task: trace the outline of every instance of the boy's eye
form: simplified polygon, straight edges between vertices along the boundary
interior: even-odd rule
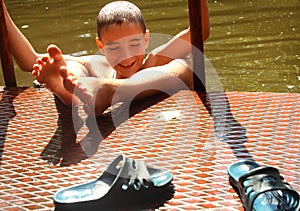
[[[138,47],[142,44],[140,43],[133,43],[129,46],[134,47]]]
[[[115,51],[119,49],[118,45],[117,47],[108,47],[108,50],[111,51]]]

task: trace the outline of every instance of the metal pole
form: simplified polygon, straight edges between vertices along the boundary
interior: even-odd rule
[[[189,12],[190,32],[192,48],[193,67],[193,71],[194,90],[198,92],[206,91],[205,84],[206,86],[205,77],[204,53],[203,42],[202,22],[201,5],[201,1],[203,0],[188,0]]]
[[[3,75],[6,87],[17,87],[12,57],[11,58],[11,53],[9,47],[9,41],[7,29],[5,21],[4,10],[3,0],[0,0],[0,53],[2,68]]]

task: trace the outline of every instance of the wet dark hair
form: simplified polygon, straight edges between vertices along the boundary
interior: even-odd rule
[[[97,30],[99,39],[101,39],[101,33],[104,28],[109,26],[110,25],[115,24],[120,25],[124,23],[131,23],[138,24],[140,25],[143,32],[144,33],[146,32],[146,28],[144,19],[139,8],[133,4],[127,1],[114,1],[110,3],[109,3],[102,8],[99,13],[97,19]]]

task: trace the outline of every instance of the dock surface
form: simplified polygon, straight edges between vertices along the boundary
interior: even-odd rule
[[[300,184],[300,94],[275,93],[227,92],[206,95],[181,91],[170,97],[163,94],[156,95],[146,100],[135,102],[129,106],[118,105],[95,119],[87,119],[79,107],[78,116],[68,109],[48,91],[42,88],[20,88],[16,90],[5,90],[1,87],[0,103],[0,210],[54,210],[53,195],[59,189],[97,179],[115,157],[121,154],[134,158],[144,159],[149,166],[170,170],[174,177],[173,182],[175,189],[173,197],[156,210],[243,210],[240,199],[228,182],[227,167],[236,160],[247,159],[253,160],[262,165],[270,165],[279,169],[284,178],[299,192]]]

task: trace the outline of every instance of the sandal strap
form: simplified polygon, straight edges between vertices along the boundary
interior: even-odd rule
[[[119,155],[108,167],[105,171],[111,174],[117,176],[115,177],[120,177],[123,171],[124,165],[126,161],[126,157],[123,155]],[[120,162],[122,162],[122,166],[118,166]]]
[[[126,165],[124,171],[125,175],[123,175],[126,180],[125,179],[126,182],[122,185],[122,189],[124,190],[128,190],[130,188],[135,190],[139,190],[141,187],[148,188],[152,183],[148,169],[145,162],[142,160],[135,160],[130,158],[126,158]]]
[[[244,192],[245,196],[246,196],[248,200],[247,204],[251,211],[252,210],[254,201],[259,195],[265,192],[269,191],[280,190],[284,190],[288,191],[296,197],[297,201],[299,201],[299,196],[297,192],[287,183],[276,168],[272,167],[259,167],[250,171],[246,174],[240,177],[239,179],[239,183],[241,187],[245,190],[246,190],[250,187],[252,187],[252,190],[248,192]],[[270,177],[274,178],[273,181]]]
[[[120,155],[115,159],[107,169],[106,172],[108,172],[111,174],[116,175],[117,181],[117,186],[121,187],[121,189],[125,191],[130,189],[134,190],[138,190],[143,187],[144,188],[149,188],[153,183],[151,180],[149,172],[145,162],[142,160],[135,160],[124,155]],[[119,165],[121,162],[121,166]]]

